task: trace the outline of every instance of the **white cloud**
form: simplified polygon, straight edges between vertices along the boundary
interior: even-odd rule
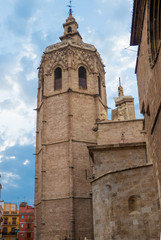
[[[22,164],[27,165],[29,164],[29,160],[24,160],[26,161]]]
[[[6,157],[6,159],[16,159],[16,157],[14,156],[9,156],[11,157]]]
[[[7,186],[9,186],[17,188],[18,186],[19,185],[15,182],[20,179],[20,176],[17,174],[15,174],[11,172],[0,172],[2,185],[3,188],[7,188]]]
[[[97,9],[99,10],[97,11],[99,15],[102,15],[102,10],[101,9]]]

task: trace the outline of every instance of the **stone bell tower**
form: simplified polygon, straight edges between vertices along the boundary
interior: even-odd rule
[[[102,112],[106,112],[107,108],[106,103],[105,78],[104,66],[99,54],[94,46],[83,42],[81,36],[78,31],[78,25],[71,13],[70,14],[64,25],[64,35],[60,38],[61,42],[47,47],[43,55],[39,69],[39,78],[37,102],[36,163],[35,186],[35,240],[50,240],[59,239],[84,240],[84,238],[93,239],[92,208],[92,201],[90,181],[89,158],[87,145],[96,145],[96,134],[92,129],[96,121],[102,117]]]

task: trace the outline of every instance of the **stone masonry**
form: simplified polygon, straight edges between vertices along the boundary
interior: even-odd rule
[[[145,125],[144,129],[147,135],[148,141],[148,152],[153,163],[155,180],[157,187],[158,191],[159,211],[160,213],[161,197],[161,143],[161,50],[160,52],[161,44],[161,7],[160,0],[142,0],[144,1],[134,0],[133,15],[131,37],[131,45],[138,45],[138,53],[136,67],[136,71],[138,84],[140,107],[141,111],[144,116],[145,120]]]
[[[51,46],[47,47],[43,55],[39,69],[39,81],[37,103],[37,126],[36,149],[35,200],[35,240],[72,239],[76,240],[93,239],[92,201],[91,188],[89,176],[89,157],[87,145],[96,145],[96,134],[92,129],[97,119],[101,119],[103,114],[107,117],[107,113],[105,86],[105,77],[104,66],[99,54],[93,45],[83,43],[81,36],[77,30],[78,26],[71,13],[64,25],[64,36],[61,37],[61,42]],[[82,79],[78,77],[78,71],[81,66],[86,73],[87,87],[88,88],[84,89],[78,85]],[[62,72],[57,80],[63,82],[58,85],[61,89],[56,89],[54,74],[57,78],[56,71]],[[98,86],[98,77],[100,85]]]
[[[90,172],[92,188],[93,202],[94,240],[110,240],[114,239],[133,240],[160,240],[159,227],[159,220],[157,194],[155,183],[153,176],[153,167],[148,152],[146,141],[145,132],[143,131],[144,123],[142,119],[138,120],[134,119],[132,120],[129,114],[129,118],[124,115],[121,116],[127,119],[120,119],[120,115],[115,115],[115,120],[109,121],[110,120],[98,121],[94,129],[97,134],[97,145],[93,146],[88,146],[90,158]],[[122,101],[123,96],[119,96],[120,103],[118,108],[129,111],[128,107],[134,110],[134,106],[125,105],[124,101]],[[133,117],[136,114],[132,113]],[[116,108],[115,112],[119,110]],[[126,96],[123,97],[127,100]],[[120,86],[118,90],[120,91]]]

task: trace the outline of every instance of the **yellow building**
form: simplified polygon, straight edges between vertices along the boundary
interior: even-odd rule
[[[6,203],[4,204],[3,221],[3,225],[2,240],[17,240],[18,238],[19,219],[19,211],[17,209],[17,204],[11,203]]]

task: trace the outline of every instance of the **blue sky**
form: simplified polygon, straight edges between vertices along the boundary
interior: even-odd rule
[[[34,204],[34,174],[35,158],[33,154],[35,151],[35,136],[36,114],[33,110],[36,106],[37,87],[38,85],[37,75],[38,73],[37,68],[40,63],[41,56],[46,47],[59,41],[59,37],[63,35],[63,29],[62,25],[68,16],[68,11],[67,6],[70,1],[64,0],[6,0],[0,2],[0,32],[1,36],[0,51],[0,133],[0,169],[2,188],[2,200],[9,202],[14,202],[18,203],[25,200],[30,204]],[[133,0],[73,0],[74,10],[73,16],[75,17],[79,25],[79,31],[83,38],[84,42],[94,44],[101,56],[106,67],[106,76],[107,96],[108,106],[114,109],[114,102],[113,97],[117,96],[118,80],[120,76],[125,95],[131,95],[135,98],[136,114],[139,118],[139,108],[136,77],[134,73],[136,60],[136,53],[137,49],[134,47],[129,47],[132,13]]]

